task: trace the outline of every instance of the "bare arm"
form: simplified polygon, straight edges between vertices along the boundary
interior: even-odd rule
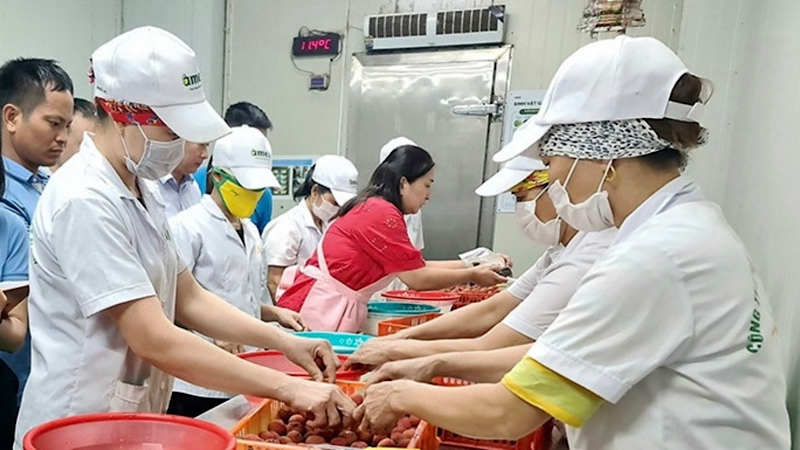
[[[517,439],[538,428],[550,418],[548,414],[526,403],[517,397],[500,384],[483,384],[461,387],[441,387],[403,380],[387,383],[382,383],[370,386],[365,397],[365,403],[356,410],[355,420],[361,420],[361,426],[368,431],[379,433],[391,430],[395,425],[397,419],[404,414],[412,414],[428,422],[455,433],[471,437],[486,439]]]
[[[405,329],[392,336],[392,338],[428,340],[439,339],[450,339],[478,337],[484,334],[497,324],[516,307],[521,303],[507,291],[503,291],[480,303],[471,304],[442,316],[433,321]]]
[[[494,272],[491,267],[478,267],[455,269],[446,269],[427,266],[416,270],[398,273],[398,278],[411,289],[420,291],[444,289],[457,285],[471,282],[483,286],[492,286],[503,283],[508,280]]]
[[[323,379],[322,373],[317,366],[312,355],[315,350],[306,348],[307,342],[316,342],[293,336],[277,328],[248,315],[199,286],[190,272],[186,269],[178,276],[176,320],[188,328],[220,341],[239,343],[261,348],[273,348],[281,351],[296,363],[308,371],[313,378],[319,380]],[[334,380],[338,362],[334,357],[330,345],[324,346],[328,341],[316,341],[321,347],[318,355],[324,362],[326,379]]]
[[[499,383],[504,375],[510,371],[526,355],[533,343],[529,343],[511,347],[463,353],[450,353],[433,357],[441,360],[434,366],[434,377],[441,376],[450,376],[478,383]]]
[[[194,384],[227,392],[232,392],[277,399],[307,410],[314,410],[320,424],[326,421],[339,422],[337,407],[346,414],[352,406],[339,389],[332,385],[312,382],[290,377],[282,373],[252,364],[234,356],[192,334],[173,325],[164,314],[159,300],[154,296],[113,306],[106,311],[125,338],[128,345],[139,357],[165,372]],[[233,329],[237,329],[235,321],[228,324]],[[234,337],[232,333],[226,337]]]
[[[273,302],[277,303],[276,293],[279,286],[280,285],[280,281],[286,267],[276,266],[268,266],[267,279],[267,284],[270,295]]]
[[[370,377],[370,384],[394,380],[405,379],[422,382],[429,382],[436,377],[453,377],[477,383],[496,383],[522,359],[533,344],[528,343],[511,347],[476,351],[447,353],[405,360],[386,363]]]
[[[497,349],[532,343],[531,339],[500,323],[483,336],[478,338],[424,341],[414,340],[374,340],[366,343],[354,354],[347,360],[347,365],[363,366],[369,368],[384,365],[391,360],[399,363],[391,365],[393,376],[385,375],[384,379],[410,378],[421,381],[429,381],[432,376],[426,376],[430,368],[424,367],[417,367],[416,363],[399,364],[400,361],[454,352],[466,352]]]
[[[396,334],[368,341],[351,356],[346,364],[368,367],[377,367],[389,361],[425,356],[436,352],[465,351],[485,348],[454,348],[451,341],[437,341],[447,338],[474,338],[484,335],[500,323],[502,319],[521,302],[505,290],[486,300],[464,307],[423,324],[405,329]],[[506,345],[514,345],[521,342],[513,341]]]
[[[460,260],[452,260],[448,261],[426,261],[426,266],[428,267],[444,269],[449,269],[453,270],[460,269],[464,269],[465,267],[464,263]]]
[[[27,306],[27,299],[25,299],[10,311],[7,316],[0,318],[0,350],[8,352],[14,352],[20,349],[24,343],[27,330],[28,321]]]

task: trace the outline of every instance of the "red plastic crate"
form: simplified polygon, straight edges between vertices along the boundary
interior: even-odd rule
[[[485,300],[491,297],[497,293],[495,292],[489,292],[485,293],[481,292],[464,292],[460,294],[460,299],[453,304],[452,310],[455,310],[473,303],[477,303]]]
[[[463,285],[461,286],[457,286],[448,290],[448,292],[459,295],[459,299],[454,304],[452,309],[454,310],[472,303],[483,301],[499,293],[503,289],[499,287],[483,288],[478,290],[474,290],[468,286]]]
[[[242,438],[248,434],[256,434],[267,428],[270,422],[276,419],[282,403],[275,400],[266,399],[231,429],[231,433],[237,438],[237,445],[236,450],[310,450],[307,444],[286,445],[246,440]],[[408,447],[423,450],[438,450],[440,445],[435,427],[425,422],[421,421]],[[337,380],[336,384],[348,395],[365,392],[366,385],[360,382],[344,381]]]
[[[428,313],[425,314],[410,316],[394,319],[386,320],[378,322],[378,336],[384,336],[394,334],[404,329],[414,326],[422,324],[441,316],[441,313]]]
[[[443,429],[439,429],[439,437],[443,446],[450,447],[458,447],[481,450],[494,450],[498,449],[511,450],[549,450],[549,446],[542,448],[536,448],[533,446],[538,430],[531,434],[515,441],[509,440],[483,440],[465,437]],[[436,384],[444,386],[465,386],[473,384],[472,382],[450,377],[437,377],[432,381]]]

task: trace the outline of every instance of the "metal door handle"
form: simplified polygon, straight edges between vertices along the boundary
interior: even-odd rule
[[[493,103],[484,103],[465,105],[456,105],[451,108],[451,112],[456,115],[475,116],[496,116],[502,114],[502,104],[495,102]]]

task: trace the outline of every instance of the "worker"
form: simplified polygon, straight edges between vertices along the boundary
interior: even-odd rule
[[[251,316],[266,322],[274,321],[296,331],[304,331],[303,321],[298,313],[270,305],[263,276],[263,246],[257,230],[249,218],[260,197],[268,189],[280,186],[272,171],[272,150],[267,138],[258,130],[245,126],[232,128],[232,132],[215,143],[215,166],[211,174],[215,187],[212,194],[204,196],[200,203],[178,214],[169,221],[177,249],[200,286],[217,295]],[[217,406],[229,398],[231,394],[199,387],[179,379],[176,383],[167,413],[195,417]],[[203,336],[207,340],[234,354],[244,352],[246,347],[234,342],[216,341]]]
[[[294,283],[298,268],[303,266],[316,249],[328,224],[338,212],[340,207],[356,195],[358,172],[354,164],[344,157],[333,155],[326,155],[319,158],[308,172],[304,181],[294,192],[294,200],[299,204],[269,223],[262,234],[265,250],[265,257],[267,268],[267,283],[270,295],[275,301],[279,300],[285,290]]]
[[[0,208],[0,352],[13,352],[19,350],[24,343],[27,333],[27,307],[18,305],[27,295],[28,269],[28,237],[27,226],[19,216],[4,208]],[[14,432],[18,410],[18,393],[19,381],[17,376],[5,361],[0,360],[0,448],[12,448],[14,440]],[[0,199],[5,192],[5,174],[3,158],[0,158]]]
[[[242,101],[230,105],[224,115],[225,122],[231,127],[246,125],[259,130],[266,138],[273,127],[272,122],[261,108],[249,102]],[[271,221],[273,209],[273,195],[271,190],[266,190],[259,201],[253,214],[250,218],[251,222],[257,227],[258,231],[262,234],[264,227]],[[213,158],[209,156],[207,165],[201,166],[193,176],[203,192],[209,194],[213,193],[213,182],[205,175],[213,169]]]
[[[63,165],[76,154],[86,132],[93,133],[96,124],[97,116],[96,107],[94,103],[82,98],[74,97],[73,119],[69,127],[69,132],[66,145],[56,164],[50,169],[54,172]]]
[[[0,208],[18,216],[29,230],[42,193],[51,177],[44,168],[54,166],[62,155],[68,143],[69,130],[73,115],[73,83],[67,72],[53,60],[36,58],[18,58],[5,62],[0,69],[0,107],[2,111],[2,122],[0,126],[0,140],[6,185],[4,194],[0,200]],[[26,333],[24,345],[12,353],[0,352],[1,364],[10,368],[16,376],[17,399],[13,407],[18,408],[31,370],[31,350],[30,333]],[[29,246],[15,245],[7,249],[13,252],[8,258],[19,262],[28,260]],[[27,300],[15,307],[14,314],[22,319],[27,315]],[[20,268],[20,274],[27,280],[29,264],[22,264]]]
[[[549,185],[548,171],[540,161],[524,156],[518,156],[510,161],[492,177],[475,190],[479,196],[495,196],[509,191],[517,198],[515,220],[522,233],[530,240],[549,246],[541,258],[507,289],[482,302],[470,304],[433,321],[403,330],[399,333],[368,341],[348,360],[347,364],[371,367],[381,366],[379,371],[371,377],[371,381],[407,378],[426,382],[437,376],[451,376],[474,381],[485,381],[487,372],[492,376],[503,369],[501,376],[520,360],[530,346],[555,319],[575,292],[580,280],[606,250],[616,234],[615,227],[595,233],[579,232],[559,219],[546,192]],[[461,352],[486,352],[477,356],[491,355],[496,357],[463,358]],[[516,346],[515,351],[493,354],[488,351]]]
[[[409,215],[404,215],[404,218],[408,232],[410,241],[414,247],[421,251],[424,249],[424,237],[422,227],[422,212],[421,210],[415,214]],[[379,164],[383,162],[394,150],[404,145],[418,145],[406,137],[396,137],[388,142],[381,148],[379,156]],[[408,289],[406,285],[401,282],[397,277],[384,289],[388,291],[403,290]]]
[[[312,256],[301,270],[294,283],[280,299],[279,305],[300,312],[312,330],[354,332],[360,330],[367,314],[367,304],[371,296],[386,287],[396,276],[413,290],[434,290],[471,282],[484,286],[491,286],[505,282],[505,278],[497,274],[492,266],[480,266],[465,268],[461,261],[425,261],[420,252],[410,243],[403,215],[417,213],[428,200],[434,180],[434,162],[429,153],[420,147],[407,145],[394,150],[385,161],[376,168],[367,187],[341,208]]]
[[[193,175],[202,165],[209,155],[208,151],[209,143],[186,142],[184,149],[184,156],[175,169],[169,174],[158,180],[160,193],[166,209],[167,217],[171,218],[177,214],[198,204],[201,199],[200,189]]]
[[[510,144],[494,157],[503,162],[525,151],[536,152],[548,166],[552,180],[548,193],[561,219],[580,231],[596,231],[617,226],[619,235],[583,280],[567,306],[501,383],[443,388],[404,380],[376,384],[367,391],[366,401],[356,413],[365,429],[377,431],[393,427],[398,414],[410,413],[453,432],[479,438],[518,438],[535,429],[551,416],[566,422],[570,449],[689,448],[703,450],[726,448],[790,449],[790,432],[786,401],[786,383],[777,335],[768,300],[743,245],[724,218],[720,207],[704,199],[697,186],[681,174],[689,151],[704,142],[706,134],[699,122],[704,104],[708,101],[707,82],[691,74],[670,48],[655,39],[621,36],[588,44],[562,63],[547,91],[539,114],[528,121]]]
[[[423,235],[421,210],[414,214],[404,215],[409,236],[410,241],[415,247],[421,251],[425,248]],[[416,146],[416,143],[405,137],[398,137],[389,141],[381,148],[380,153],[379,164],[386,160],[391,153],[398,148],[405,145],[409,145]]]
[[[120,411],[165,413],[172,388],[172,376],[212,389],[277,399],[314,414],[314,425],[345,423],[355,405],[337,386],[296,378],[245,361],[177,326],[173,322],[215,339],[281,351],[316,380],[334,379],[337,364],[328,341],[300,339],[252,317],[199,286],[176,251],[155,182],[172,171],[182,158],[184,142],[212,142],[231,131],[206,100],[194,51],[176,36],[155,27],[140,27],[125,33],[100,46],[92,55],[90,72],[99,113],[96,134],[85,136],[80,152],[54,176],[38,204],[33,223],[29,307],[33,353],[32,369],[18,419],[15,448],[19,450],[26,432],[38,424],[72,415]]]

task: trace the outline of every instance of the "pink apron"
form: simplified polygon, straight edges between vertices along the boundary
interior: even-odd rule
[[[311,330],[322,331],[359,332],[367,316],[367,305],[372,295],[380,291],[391,283],[395,276],[394,274],[388,275],[374,283],[357,291],[353,290],[333,277],[330,273],[322,249],[322,240],[317,249],[318,267],[307,264],[300,270],[306,275],[316,280],[303,305],[300,312]]]
[[[293,285],[297,275],[298,269],[298,265],[293,265],[285,268],[283,272],[278,286],[276,290],[276,298],[273,300],[276,305],[279,299],[280,299],[287,289]]]

